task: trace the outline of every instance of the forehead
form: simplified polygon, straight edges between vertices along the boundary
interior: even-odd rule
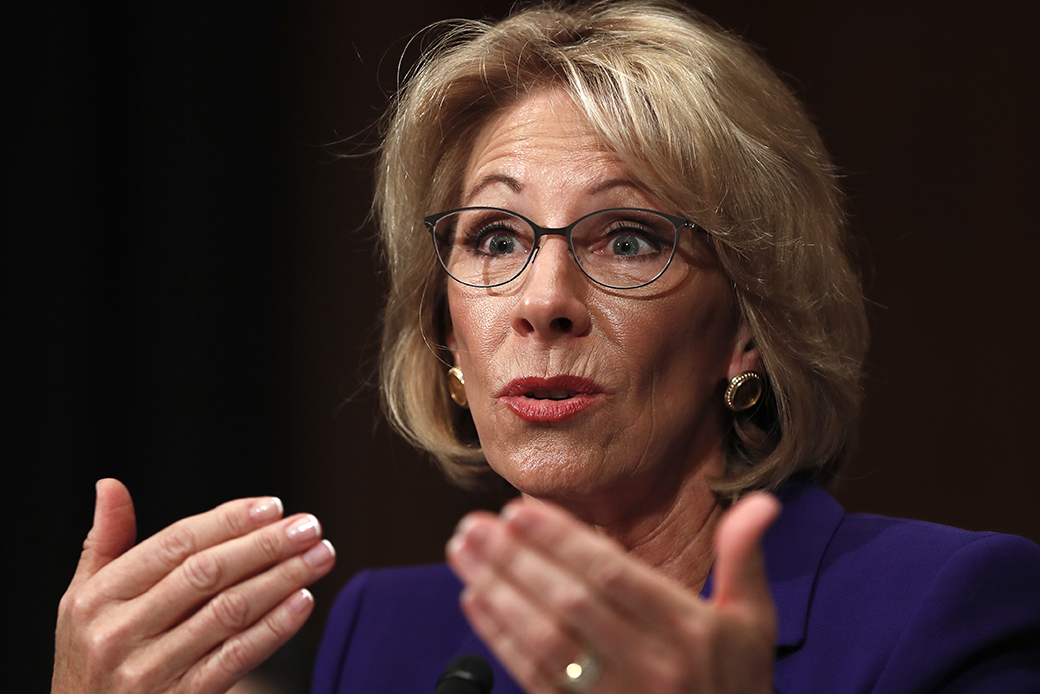
[[[488,121],[476,136],[468,159],[463,182],[463,204],[470,204],[486,191],[521,193],[527,188],[537,185],[540,190],[557,192],[577,186],[592,190],[601,187],[607,181],[625,184],[634,189],[643,188],[632,176],[618,155],[600,140],[582,112],[564,91],[550,91],[537,93],[498,113]]]

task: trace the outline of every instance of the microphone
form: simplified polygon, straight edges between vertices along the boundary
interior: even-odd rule
[[[487,660],[478,655],[464,654],[452,661],[436,683],[435,694],[490,694],[494,680],[493,671]]]

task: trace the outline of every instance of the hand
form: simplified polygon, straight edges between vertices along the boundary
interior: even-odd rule
[[[566,691],[561,683],[566,666],[590,651],[599,663],[600,675],[590,690],[594,694],[647,692],[770,693],[777,624],[760,549],[761,537],[779,514],[779,503],[769,495],[758,493],[743,498],[721,518],[716,537],[713,595],[710,602],[628,554],[620,545],[593,531],[562,510],[548,504],[516,502],[507,506],[500,517],[480,512],[466,517],[448,547],[448,560],[466,586],[460,601],[472,626],[517,681],[530,694]]]
[[[94,521],[74,576],[59,605],[52,694],[186,692],[201,694],[224,692],[298,631],[313,609],[313,597],[304,587],[329,572],[335,561],[332,544],[320,540],[321,528],[314,516],[299,514],[283,520],[281,503],[272,497],[235,500],[208,512],[181,520],[134,547],[135,517],[130,494],[119,481],[108,479],[98,482]]]

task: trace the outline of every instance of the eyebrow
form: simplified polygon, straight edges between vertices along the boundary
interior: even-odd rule
[[[510,188],[514,193],[520,193],[523,187],[519,181],[511,176],[503,174],[493,174],[482,177],[476,184],[463,198],[463,206],[468,205],[476,195],[491,185],[497,183],[503,184]]]
[[[523,189],[523,185],[514,177],[504,174],[493,174],[482,177],[464,197],[462,205],[467,206],[478,194],[491,185],[498,183],[504,184],[514,193],[519,194]],[[649,193],[645,186],[632,178],[622,177],[615,177],[599,183],[587,192],[591,195],[596,195],[614,188],[622,187],[635,189],[645,193]]]

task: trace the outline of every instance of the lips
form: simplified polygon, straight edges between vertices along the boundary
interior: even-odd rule
[[[543,423],[553,423],[562,421],[578,414],[596,403],[604,394],[602,387],[589,379],[577,376],[562,375],[548,378],[536,377],[524,377],[512,380],[499,393],[498,398],[518,416],[525,421]]]

